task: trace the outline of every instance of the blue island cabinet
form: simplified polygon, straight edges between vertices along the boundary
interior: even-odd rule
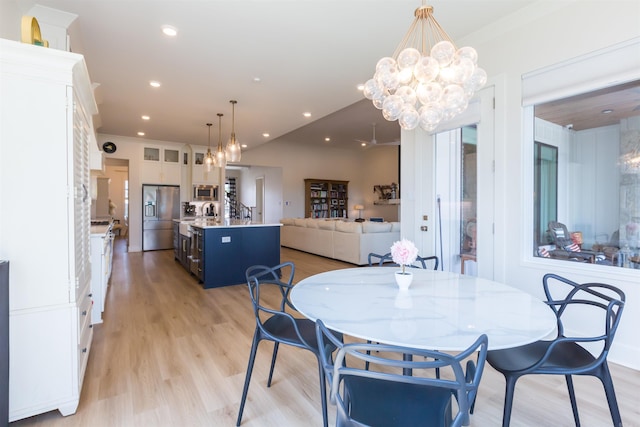
[[[246,283],[245,272],[247,268],[253,265],[261,265],[274,266],[280,264],[280,225],[241,226],[209,227],[204,228],[204,276],[203,287],[206,289],[231,285]]]

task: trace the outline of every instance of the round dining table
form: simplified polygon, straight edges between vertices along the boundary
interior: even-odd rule
[[[461,351],[466,349],[482,334],[488,334],[488,349],[493,350],[515,347],[556,335],[556,318],[552,310],[541,300],[526,292],[499,282],[457,273],[419,269],[411,269],[413,280],[408,290],[399,290],[394,275],[398,268],[388,267],[358,267],[325,272],[303,279],[293,287],[290,296],[292,303],[301,314],[314,321],[320,319],[331,329],[361,339],[402,346],[444,351]]]

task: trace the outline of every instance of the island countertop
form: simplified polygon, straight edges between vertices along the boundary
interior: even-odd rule
[[[110,231],[111,227],[111,225],[91,225],[90,228],[90,235],[93,236],[104,236]]]
[[[208,217],[184,217],[186,218],[175,219],[172,221],[179,223],[184,223],[193,226],[205,229],[210,228],[226,228],[249,227],[272,227],[276,226],[279,227],[283,225],[279,223],[256,223],[248,221],[238,220],[234,220],[222,222],[218,222],[212,218]]]

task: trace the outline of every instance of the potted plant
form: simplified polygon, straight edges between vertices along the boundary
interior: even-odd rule
[[[401,290],[405,290],[408,289],[412,281],[413,276],[411,272],[406,272],[406,266],[410,266],[417,259],[418,251],[414,243],[409,240],[403,238],[402,240],[394,242],[391,248],[391,254],[393,262],[401,266],[403,270],[395,272],[396,281]]]

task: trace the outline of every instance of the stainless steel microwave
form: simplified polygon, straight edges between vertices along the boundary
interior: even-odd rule
[[[218,186],[212,185],[193,185],[193,196],[192,201],[218,201]]]

